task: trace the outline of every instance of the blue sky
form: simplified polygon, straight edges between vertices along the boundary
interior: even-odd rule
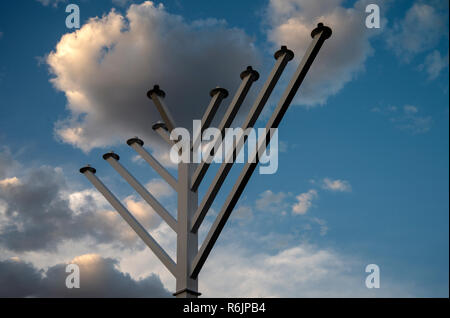
[[[141,201],[100,157],[111,148],[121,155],[122,163],[173,209],[174,197],[147,165],[134,159],[135,153],[124,144],[128,137],[142,136],[149,150],[161,155],[164,149],[150,127],[158,119],[149,101],[145,103],[145,90],[161,79],[170,105],[183,124],[202,112],[208,101],[208,91],[218,83],[234,94],[241,70],[251,64],[262,74],[248,98],[253,99],[274,63],[272,53],[284,43],[297,55],[281,79],[258,126],[263,126],[310,40],[306,36],[319,19],[333,28],[333,42],[327,42],[279,128],[281,148],[278,172],[272,175],[254,174],[202,274],[200,287],[210,296],[290,296],[448,297],[449,126],[448,81],[448,1],[380,1],[382,24],[380,30],[365,28],[365,2],[343,1],[188,1],[165,1],[152,4],[139,1],[130,9],[131,1],[79,1],[82,29],[76,34],[65,27],[65,1],[1,1],[0,6],[0,208],[0,262],[24,262],[32,269],[47,269],[79,257],[91,267],[115,258],[117,273],[130,272],[133,279],[155,277],[170,292],[174,283],[155,258],[131,235],[112,235],[108,230],[126,231],[120,219],[99,230],[87,228],[86,224],[99,225],[101,220],[67,223],[56,221],[62,210],[75,221],[78,214],[112,211],[77,170],[88,162],[97,168],[99,177],[136,212],[170,251],[174,242],[164,239],[168,228],[147,215]],[[364,285],[366,264],[376,263],[381,269],[381,289],[368,291]],[[213,208],[219,208],[243,165],[235,165]],[[270,268],[282,278],[279,282],[260,278]],[[51,230],[44,240],[39,235],[48,225]],[[90,39],[89,27],[96,28],[98,33]],[[76,47],[64,54],[65,43]],[[213,179],[215,166],[203,182]],[[215,218],[211,212],[203,229]],[[38,221],[48,217],[52,221],[41,225]],[[197,74],[188,65],[201,66]],[[81,97],[67,96],[75,90]],[[43,243],[30,245],[27,239]],[[276,259],[282,259],[281,265],[273,265]],[[80,257],[94,253],[97,258]]]

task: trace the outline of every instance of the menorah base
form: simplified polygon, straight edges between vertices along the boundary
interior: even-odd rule
[[[173,292],[173,296],[177,297],[178,298],[199,298],[197,297],[201,295],[201,293],[185,288],[185,289],[180,290],[174,293]]]

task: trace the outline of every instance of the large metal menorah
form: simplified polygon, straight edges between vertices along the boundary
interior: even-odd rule
[[[266,134],[260,137],[257,143],[257,150],[253,154],[254,158],[246,163],[200,248],[198,250],[198,230],[233,165],[233,161],[222,163],[216,175],[199,204],[198,203],[198,189],[209,166],[206,160],[198,164],[182,162],[178,163],[178,175],[177,180],[148,152],[143,148],[144,142],[136,137],[126,141],[177,193],[178,204],[177,219],[172,216],[143,185],[138,182],[119,162],[119,156],[113,152],[107,153],[103,157],[140,195],[175,232],[177,236],[177,251],[176,262],[168,255],[147,231],[95,175],[96,170],[88,165],[80,170],[125,220],[174,276],[176,280],[176,291],[173,296],[182,297],[198,297],[198,276],[206,260],[259,161],[257,154],[265,151],[272,135],[270,131],[277,128],[324,42],[332,33],[330,28],[321,23],[310,33],[313,39],[273,113],[266,125]],[[295,55],[283,45],[274,55],[276,63],[256,99],[242,126],[243,131],[253,127],[287,64]],[[253,83],[259,78],[259,74],[249,66],[240,76],[242,81],[218,127],[223,136],[226,128],[230,126]],[[147,94],[154,103],[164,122],[153,125],[153,129],[170,145],[175,144],[169,134],[176,126],[169,110],[163,102],[165,94],[156,84]],[[210,93],[212,98],[201,121],[203,131],[209,126],[221,103],[228,95],[227,89],[215,88]],[[232,145],[233,158],[239,153],[247,136],[241,135],[242,139]]]

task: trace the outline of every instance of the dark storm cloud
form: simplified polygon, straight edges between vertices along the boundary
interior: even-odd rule
[[[42,273],[31,264],[23,262],[19,262],[11,260],[4,261],[0,261],[0,298],[9,297],[23,297],[32,296],[39,289],[42,279]]]
[[[67,232],[70,228],[69,224],[73,222],[73,216],[71,211],[68,206],[68,202],[60,197],[60,191],[65,187],[65,183],[62,174],[54,169],[49,167],[43,167],[33,170],[23,180],[4,185],[0,189],[0,198],[7,204],[5,215],[8,220],[8,224],[2,224],[2,228],[0,231],[0,243],[10,249],[17,251],[22,251],[49,248],[55,247],[61,238],[73,236],[74,233]]]
[[[119,247],[141,247],[141,245],[131,245],[137,241],[137,236],[129,235],[130,231],[125,222],[115,213],[110,211],[110,207],[104,201],[100,202],[102,196],[93,190],[85,190],[77,192],[69,191],[65,177],[61,169],[45,166],[28,168],[20,173],[18,177],[12,177],[0,180],[0,245],[11,251],[20,252],[44,250],[55,250],[60,243],[69,239],[75,240],[83,238],[91,238],[96,243],[111,243]],[[143,210],[141,220],[147,228],[153,228],[159,225],[160,220],[150,210]],[[0,158],[8,158],[0,162],[0,171],[4,171],[12,165],[20,165],[8,156],[8,152],[4,151],[0,153]],[[130,210],[139,218],[139,204],[134,204],[134,210]],[[130,198],[124,203],[130,202]]]
[[[88,227],[83,227],[83,223],[87,223],[85,218],[92,213],[86,213],[76,216],[70,208],[68,199],[60,194],[66,187],[64,176],[60,170],[45,166],[33,169],[22,179],[0,186],[0,197],[6,204],[3,221],[0,228],[0,244],[13,251],[24,251],[48,249],[54,249],[64,239],[74,239],[86,236]],[[102,235],[98,235],[98,239],[102,239]]]
[[[103,258],[97,255],[84,255],[74,259],[73,263],[78,264],[80,271],[80,288],[67,289],[65,282],[67,277],[71,273],[66,273],[66,264],[58,264],[51,267],[46,271],[40,270],[35,267],[31,264],[17,260],[10,260],[0,261],[0,297],[167,297],[171,294],[165,289],[158,276],[154,274],[150,275],[143,279],[139,280],[135,280],[127,273],[120,272],[117,267],[118,261],[110,258]]]

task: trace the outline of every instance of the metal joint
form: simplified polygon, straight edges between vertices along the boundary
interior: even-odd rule
[[[165,93],[164,91],[160,89],[159,85],[154,85],[153,89],[149,90],[147,93],[148,98],[152,99],[151,98],[152,94],[154,94],[160,97],[164,98],[166,94]]]
[[[248,66],[245,71],[241,72],[240,77],[242,79],[243,79],[249,75],[251,75],[250,79],[253,81],[257,81],[259,78],[259,73],[250,66]]]
[[[283,46],[285,45],[281,46],[280,50],[276,51],[274,55],[274,57],[276,60],[283,55],[286,54],[287,60],[288,61],[292,60],[294,56],[294,52],[288,49],[287,50],[287,46]]]
[[[127,140],[127,144],[130,146],[134,144],[135,143],[139,144],[142,147],[144,144],[144,142],[140,139],[137,137],[135,137]]]
[[[229,94],[227,90],[225,88],[217,87],[210,91],[210,96],[213,97],[217,94],[219,93],[223,99],[227,98]]]
[[[317,27],[311,32],[311,37],[313,38],[318,34],[322,32],[323,32],[325,39],[331,38],[332,32],[331,28],[330,28],[326,26],[325,27],[323,23],[318,23]]]
[[[113,152],[108,152],[110,153],[107,153],[103,155],[103,159],[106,160],[110,158],[112,158],[116,160],[117,161],[121,160],[120,159],[119,155],[118,155]]]
[[[168,131],[168,128],[166,124],[162,122],[159,122],[155,123],[152,127],[153,130],[157,130],[157,129],[161,128],[167,131]]]
[[[89,171],[94,174],[96,173],[96,169],[88,165],[84,167],[83,166],[80,170],[79,169],[80,173],[84,174],[87,171]]]

